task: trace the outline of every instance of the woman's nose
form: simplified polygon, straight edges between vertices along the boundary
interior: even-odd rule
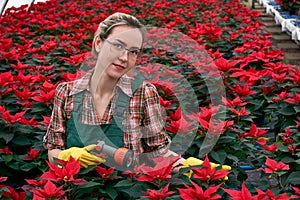
[[[122,61],[125,62],[128,60],[128,52],[129,51],[125,50],[121,52],[120,53],[120,54],[118,58]]]

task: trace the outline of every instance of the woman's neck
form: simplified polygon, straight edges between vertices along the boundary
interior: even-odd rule
[[[90,83],[91,91],[94,96],[103,97],[107,97],[108,94],[110,96],[113,92],[118,80],[116,79],[114,79],[108,76],[104,73],[99,77],[93,74],[92,78],[91,76],[91,81]]]

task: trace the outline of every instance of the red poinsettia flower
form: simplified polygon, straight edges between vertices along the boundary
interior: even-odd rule
[[[36,186],[38,187],[43,186],[47,183],[47,180],[43,179],[42,179],[39,181],[38,181],[34,179],[25,179],[26,182],[31,185]]]
[[[263,86],[259,87],[263,90],[263,94],[268,94],[274,90],[277,86],[275,85],[276,86],[271,86],[267,87]]]
[[[258,194],[253,198],[256,200],[263,200],[267,199],[278,200],[289,200],[293,198],[291,197],[286,196],[286,193],[282,194],[283,195],[277,196],[275,197],[274,193],[270,190],[269,189],[265,192],[264,192],[261,190],[257,188],[256,189]]]
[[[222,98],[222,102],[227,106],[234,106],[232,107],[245,106],[247,104],[249,103],[243,101],[243,100],[238,97],[234,98],[236,99],[230,100],[223,97]]]
[[[300,74],[299,76],[300,72],[300,68],[296,69],[298,70],[293,70],[293,72],[290,72],[290,76],[292,77],[291,80],[298,85],[300,85]]]
[[[178,107],[174,112],[172,111],[167,111],[170,116],[171,119],[175,121],[176,121],[180,120],[182,116],[182,112],[180,108]]]
[[[13,77],[11,71],[7,71],[9,72],[2,72],[0,75],[0,86],[3,87],[7,85],[8,84],[13,81]]]
[[[28,68],[29,64],[22,64],[18,59],[16,66],[15,64],[11,64],[14,68],[20,72],[22,72],[26,69]]]
[[[262,136],[267,133],[267,130],[262,130],[258,129],[256,125],[254,124],[255,123],[251,124],[251,127],[249,132],[246,132],[242,134],[239,134],[239,137],[250,137],[257,138]]]
[[[29,153],[28,151],[28,156],[24,156],[23,159],[24,160],[32,160],[38,157],[41,150],[41,148],[37,150],[33,149],[30,149]]]
[[[280,82],[278,83],[282,83],[287,80],[288,80],[288,77],[286,73],[279,74],[273,73],[272,72],[272,76],[271,74],[273,80]]]
[[[7,146],[1,149],[0,147],[0,154],[3,154],[8,155],[13,154],[13,152],[9,150],[9,147]]]
[[[36,69],[41,72],[42,71],[51,71],[49,70],[53,69],[54,65],[52,64],[53,65],[45,66],[35,66]]]
[[[26,110],[24,111],[19,112],[12,116],[13,115],[11,115],[9,110],[8,110],[4,112],[2,112],[2,118],[6,120],[9,124],[13,124],[20,121],[23,116],[26,112]]]
[[[230,71],[235,72],[230,75],[231,78],[237,78],[241,81],[247,82],[250,86],[251,86],[255,85],[256,81],[258,81],[264,74],[262,72],[252,68],[248,70],[238,69],[233,69]]]
[[[51,117],[47,116],[41,116],[43,117],[43,121],[39,122],[42,124],[46,126],[47,127],[49,125]]]
[[[24,192],[19,192],[21,193],[15,192],[17,191],[13,188],[9,186],[5,185],[0,185],[0,188],[2,195],[1,197],[6,197],[13,200],[24,200],[26,196],[26,193]],[[7,198],[2,198],[5,199]]]
[[[293,195],[289,198],[294,199],[299,199],[300,197],[300,189],[296,187],[292,187],[296,194],[297,195]]]
[[[202,187],[201,187],[192,181],[189,182],[191,182],[193,187],[189,187],[188,185],[184,184],[186,188],[182,188],[178,189],[180,194],[180,197],[185,200],[203,199],[212,200],[219,199],[223,197],[218,194],[214,194],[220,187],[223,184],[215,185],[217,186],[212,186],[207,188],[206,191],[203,191]]]
[[[10,48],[12,49],[10,50],[6,52],[7,51],[2,51],[1,49],[0,54],[2,54],[2,58],[3,57],[9,60],[17,60],[22,56],[20,55],[19,55],[15,47],[14,48]]]
[[[186,116],[184,116],[180,119],[180,123],[179,132],[182,133],[190,133],[190,132],[195,130],[196,128],[197,130],[197,126],[195,121],[192,121],[188,120],[190,121],[186,120],[190,117]]]
[[[18,75],[17,76],[13,76],[13,80],[17,82],[19,82],[24,86],[32,85],[35,82],[34,75],[28,74],[29,75],[25,75],[22,73],[18,73]]]
[[[47,182],[47,180],[43,179],[39,180],[31,179],[25,179],[25,180],[28,184],[23,185],[22,188],[25,191],[29,191],[38,187],[44,187],[44,186]]]
[[[27,103],[27,100],[31,97],[35,95],[35,93],[34,92],[30,92],[28,89],[28,87],[23,87],[23,90],[21,91],[17,90],[19,89],[13,88],[13,90],[15,94],[20,100],[24,101],[26,102],[17,102],[21,104],[21,105],[25,103],[30,104],[28,105],[32,104],[29,102]]]
[[[290,128],[287,128],[285,131],[285,133],[280,134],[280,136],[284,144],[289,144],[287,145],[294,143],[294,139],[292,137],[295,133],[296,132],[291,132]]]
[[[0,177],[0,182],[5,182],[6,181],[8,177]]]
[[[279,94],[274,94],[278,97],[274,97],[272,100],[272,102],[277,103],[279,101],[287,98],[289,94],[285,91],[283,91]]]
[[[73,55],[68,58],[68,57],[64,58],[62,58],[68,62],[73,65],[77,65],[81,63],[87,59],[88,53],[89,52],[85,53],[84,53]]]
[[[178,131],[180,127],[180,121],[172,121],[174,120],[170,121],[172,122],[166,123],[166,128],[165,126],[166,131],[170,132],[174,134],[178,133]]]
[[[214,62],[220,71],[221,71],[225,72],[229,70],[239,62],[237,61],[233,61],[231,62],[227,60],[222,57],[221,58]]]
[[[171,174],[173,167],[173,163],[180,159],[180,156],[176,156],[172,157],[160,157],[152,159],[157,163],[154,167],[145,166],[147,165],[143,164],[139,167],[141,174],[141,175],[136,178],[138,180],[143,182],[146,181],[152,182],[157,181],[165,180],[171,178]]]
[[[221,169],[219,170],[211,166],[211,162],[210,164],[207,154],[202,165],[201,164],[202,168],[193,168],[193,177],[200,180],[205,181],[209,181],[222,179],[222,180],[231,172],[226,171]]]
[[[38,188],[32,190],[29,192],[32,192],[34,196],[33,199],[44,199],[53,198],[60,199],[65,193],[66,192],[62,190],[63,185],[59,187],[58,187],[53,183],[49,180],[48,180],[44,187],[44,189]]]
[[[140,72],[141,72],[147,77],[149,75],[153,74],[153,72],[155,73],[159,71],[159,69],[163,66],[160,64],[159,63],[153,66],[154,65],[150,63],[146,66],[145,67],[141,67],[139,68]]]
[[[158,200],[165,199],[175,192],[171,191],[168,191],[169,184],[168,183],[165,187],[159,190],[155,190],[147,189],[147,192],[142,192],[144,193],[148,196],[141,196],[141,198],[146,198],[152,200]]]
[[[257,144],[258,142],[265,150],[273,153],[279,149],[277,148],[279,145],[280,144],[276,144],[266,145],[267,141],[265,138],[260,138],[262,139],[257,140]]]
[[[32,97],[32,99],[38,102],[46,103],[46,104],[50,103],[53,99],[55,95],[56,90],[54,89],[51,91],[45,92],[41,90],[39,90],[38,89],[37,94],[39,94],[39,95]]]
[[[59,77],[66,81],[72,81],[78,79],[78,78],[83,76],[85,73],[85,72],[77,70],[74,74],[70,73],[65,73]]]
[[[278,162],[274,160],[267,157],[265,162],[266,168],[261,170],[265,171],[266,173],[270,173],[277,172],[285,170],[289,170],[289,165],[287,164],[282,163],[284,162]]]
[[[289,150],[292,154],[296,152],[297,150],[298,152],[298,145],[288,145],[288,148]]]
[[[114,171],[114,168],[113,167],[107,168],[99,166],[97,166],[94,170],[104,179],[108,178]]]
[[[233,108],[229,108],[229,109],[234,115],[241,116],[245,116],[250,114],[250,112],[247,112],[245,107],[243,107],[239,110]]]
[[[284,99],[285,102],[293,104],[298,103],[300,102],[300,94],[296,94],[294,97],[288,98],[285,100]]]
[[[22,117],[19,122],[19,123],[24,125],[28,125],[34,128],[36,128],[36,126],[38,122],[36,121],[34,117],[30,119],[26,119],[25,117]]]
[[[257,93],[256,92],[251,90],[250,90],[248,85],[239,85],[237,84],[232,87],[230,87],[231,90],[236,93],[240,96],[244,97],[252,95]]]
[[[47,81],[45,81],[42,86],[43,90],[46,92],[51,92],[56,89],[56,88],[58,84],[59,83],[54,84],[50,83]]]
[[[70,157],[70,160],[66,162],[64,161],[56,161],[63,165],[64,166],[58,166],[55,164],[54,164],[47,162],[50,168],[49,171],[44,172],[42,176],[40,178],[46,179],[48,180],[52,180],[57,182],[62,181],[66,182],[70,182],[76,185],[80,185],[85,184],[88,182],[83,179],[75,179],[74,176],[79,173],[80,169],[80,164],[79,160],[76,160],[72,157]]]
[[[222,188],[223,190],[231,196],[232,200],[253,200],[256,198],[252,197],[252,196],[250,192],[245,185],[245,184],[243,181],[241,191],[229,189],[226,189]]]

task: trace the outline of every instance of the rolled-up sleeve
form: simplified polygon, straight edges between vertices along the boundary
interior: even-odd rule
[[[131,112],[129,118],[130,121],[125,128],[126,133],[129,140],[129,147],[139,154],[142,153],[150,153],[154,157],[160,156],[166,153],[169,147],[170,143],[170,139],[169,135],[165,131],[165,123],[164,119],[162,115],[162,108],[159,102],[159,98],[158,93],[154,85],[147,83],[143,83],[143,87],[139,89],[133,97],[140,100],[135,100],[131,101]],[[138,105],[134,104],[138,101]]]
[[[43,144],[46,149],[55,149],[53,148],[61,149],[65,149],[66,124],[66,117],[65,105],[67,98],[67,83],[61,83],[57,86],[56,91],[52,113],[49,125],[46,133],[44,137]]]

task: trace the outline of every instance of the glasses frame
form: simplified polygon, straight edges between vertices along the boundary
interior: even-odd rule
[[[119,43],[115,43],[110,41],[106,39],[103,40],[105,41],[109,44],[117,48],[117,52],[118,51],[120,52],[120,56],[121,55],[127,51],[127,57],[130,59],[137,59],[141,52],[141,49],[136,49],[134,50],[126,48],[123,44]],[[120,48],[116,47],[116,45],[119,45],[123,48],[118,49]],[[138,51],[138,53],[136,54],[131,52],[133,51]]]

